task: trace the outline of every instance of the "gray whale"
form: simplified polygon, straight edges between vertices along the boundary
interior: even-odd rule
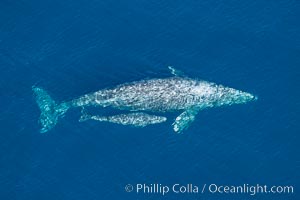
[[[88,120],[94,120],[102,122],[108,122],[125,125],[131,125],[135,127],[143,127],[147,126],[151,124],[156,124],[161,123],[166,121],[168,119],[165,117],[160,116],[145,114],[147,113],[138,112],[134,112],[132,113],[126,114],[122,114],[110,116],[106,116],[90,115],[86,113],[83,114],[79,120],[80,122]]]
[[[249,93],[202,80],[197,80],[186,77],[180,72],[169,66],[173,76],[168,78],[161,78],[137,81],[119,85],[113,88],[103,89],[90,94],[86,94],[76,99],[58,104],[52,99],[46,91],[39,87],[33,86],[33,90],[41,113],[39,121],[42,127],[40,132],[44,133],[52,129],[57,123],[59,118],[63,117],[66,111],[71,108],[78,107],[96,106],[101,107],[110,107],[128,112],[129,113],[116,116],[103,116],[102,121],[112,122],[116,117],[120,121],[130,120],[130,125],[137,126],[143,116],[143,112],[147,116],[146,112],[156,113],[175,112],[181,112],[181,114],[177,117],[173,123],[173,129],[177,134],[188,128],[194,120],[198,112],[204,109],[236,104],[243,104],[257,99],[257,97]],[[143,126],[153,124],[154,114],[149,117],[143,117]],[[139,113],[135,119],[134,111]],[[156,121],[160,123],[167,120]]]

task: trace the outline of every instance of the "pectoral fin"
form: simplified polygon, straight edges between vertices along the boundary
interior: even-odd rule
[[[174,68],[173,66],[168,66],[168,68],[170,71],[172,75],[177,76],[185,76],[183,72]]]
[[[182,113],[177,117],[172,125],[173,125],[173,129],[176,133],[180,133],[189,127],[191,123],[195,120],[195,117],[199,111],[198,109],[190,109],[188,110],[187,110]]]

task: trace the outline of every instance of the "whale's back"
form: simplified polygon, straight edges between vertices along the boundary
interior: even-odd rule
[[[110,96],[111,106],[115,107],[119,109],[136,110],[163,111],[176,110],[180,110],[188,108],[195,104],[199,97],[193,94],[193,88],[198,85],[199,85],[199,81],[194,80],[185,78],[172,77],[174,78],[160,79],[154,79],[139,81],[121,85],[113,89],[107,91],[108,95]]]

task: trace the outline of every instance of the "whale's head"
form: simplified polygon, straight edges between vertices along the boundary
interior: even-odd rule
[[[258,99],[257,96],[247,92],[245,92],[231,88],[223,87],[224,86],[219,86],[217,90],[217,98],[215,99],[217,104],[220,106],[225,105],[240,104],[244,104],[252,101],[256,101]]]
[[[197,85],[197,86],[192,89],[193,94],[198,97],[199,101],[199,103],[198,101],[200,107],[215,107],[229,105],[238,104],[242,104],[257,100],[257,98],[255,95],[235,89],[223,86],[224,85],[216,85],[218,84],[202,81]]]

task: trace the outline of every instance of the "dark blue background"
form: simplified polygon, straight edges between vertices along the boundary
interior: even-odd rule
[[[72,0],[25,0],[21,1],[1,0],[0,5],[0,127],[0,200],[79,199],[216,199],[250,199],[250,195],[168,195],[163,198],[159,195],[144,195],[124,192],[124,186],[129,183],[193,184],[198,185],[214,183],[229,185],[249,184],[294,185],[294,195],[259,194],[251,199],[296,199],[299,194],[300,163],[299,154],[299,81],[300,51],[299,0],[214,1],[210,0],[164,1],[135,0],[130,1]],[[168,65],[172,65],[184,72],[189,76],[219,83],[258,95],[259,102],[203,111],[185,134],[175,135],[170,126],[175,115],[167,123],[139,129],[106,123],[89,122],[79,123],[80,109],[70,110],[53,131],[40,135],[38,121],[39,111],[32,94],[31,86],[36,85],[45,88],[58,102],[75,98],[83,94],[122,83],[146,78],[169,77]]]

